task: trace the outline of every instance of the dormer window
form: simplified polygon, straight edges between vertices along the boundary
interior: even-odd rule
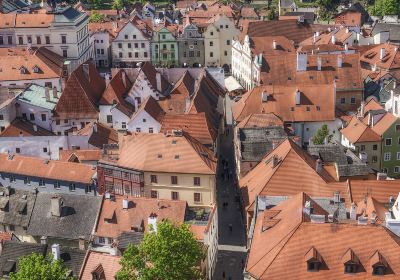
[[[27,69],[23,66],[21,68],[20,66],[20,70],[19,68],[21,74],[26,74],[27,73]]]
[[[370,264],[372,268],[372,275],[380,276],[385,275],[388,267],[388,263],[387,262],[383,256],[379,251],[376,251],[372,256],[370,259]]]
[[[39,73],[40,71],[40,69],[36,64],[33,68],[33,72],[35,73]]]
[[[352,274],[357,272],[357,266],[356,264],[348,263],[349,264],[345,264],[345,273],[349,273]]]
[[[380,276],[385,275],[386,267],[382,265],[381,266],[377,266],[373,267],[373,271],[372,274],[375,275]]]
[[[312,272],[318,272],[320,269],[323,263],[322,257],[321,256],[317,250],[313,247],[311,247],[307,253],[306,252],[305,258],[307,265],[307,271]]]

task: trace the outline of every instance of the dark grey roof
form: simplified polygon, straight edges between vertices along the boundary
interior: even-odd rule
[[[316,15],[314,14],[316,13],[310,12],[288,12],[284,14],[286,15],[284,16],[304,16],[304,19],[311,22],[314,21]]]
[[[11,0],[2,0],[0,3],[0,12],[7,13],[13,12],[14,11],[19,10],[28,6],[28,4],[23,1],[19,0],[9,1]]]
[[[23,190],[10,188],[10,195],[6,195],[7,192],[5,187],[0,187],[0,203],[1,207],[5,207],[5,211],[0,211],[0,224],[4,224],[24,227],[28,227],[29,222],[35,202],[36,198],[36,194],[30,191]]]
[[[79,11],[72,7],[62,7],[57,10],[56,9],[54,21],[56,23],[72,23],[76,21],[80,18],[82,17],[82,19],[89,16],[85,15],[87,14]]]
[[[50,204],[51,198],[55,194],[45,193],[38,193],[35,206],[32,213],[32,217],[28,229],[28,234],[35,236],[45,236],[77,240],[80,236],[84,236],[88,240],[94,226],[99,210],[101,203],[101,198],[99,197],[79,195],[72,195],[66,194],[60,195],[63,202],[62,213],[61,217],[51,216]]]
[[[14,272],[18,270],[17,263],[18,259],[22,257],[27,256],[33,253],[37,253],[40,254],[45,255],[47,249],[47,245],[45,245],[34,243],[30,243],[15,241],[3,241],[2,249],[0,253],[0,276],[7,275],[11,272]]]
[[[241,155],[243,161],[260,161],[266,154],[272,150],[272,144],[274,140],[280,142],[287,138],[287,135],[282,127],[272,127],[264,128],[256,127],[254,128],[245,128],[239,129],[239,138],[241,149]]]
[[[60,246],[60,257],[63,261],[67,268],[72,272],[72,276],[73,276],[77,278],[79,277],[80,270],[84,261],[84,259],[86,254],[86,250],[81,250],[77,248],[73,248],[64,246]],[[47,256],[52,255],[51,246],[48,246]]]
[[[339,164],[347,164],[347,159],[345,153],[345,147],[344,147],[340,145],[331,144],[325,145],[318,145],[310,144],[307,148],[308,152],[313,156],[321,158],[322,161],[327,163],[331,163],[335,162]]]
[[[333,192],[332,194],[332,198],[326,198],[312,197],[313,200],[326,211],[331,215],[336,215],[336,216],[339,220],[343,220],[347,219],[347,213],[345,202],[334,203]]]
[[[379,93],[379,100],[381,104],[385,104],[391,97],[391,90],[395,91],[394,92],[394,94],[399,95],[400,93],[400,87],[399,82],[396,82],[397,87],[395,89],[394,87],[395,83],[395,79],[393,79],[382,88]]]
[[[133,244],[137,245],[141,243],[144,237],[144,233],[142,232],[124,232],[117,238],[118,242],[118,248],[121,249],[125,249],[127,248],[129,244],[133,243]]]
[[[389,31],[389,40],[392,41],[400,41],[400,24],[399,24],[379,23],[379,22],[375,24],[371,32],[371,33],[374,37],[375,35],[385,31]]]

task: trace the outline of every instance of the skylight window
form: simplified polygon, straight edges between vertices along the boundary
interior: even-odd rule
[[[181,157],[179,155],[175,155],[174,157],[175,159],[179,159]]]
[[[176,144],[178,142],[176,140],[172,140],[172,144]]]

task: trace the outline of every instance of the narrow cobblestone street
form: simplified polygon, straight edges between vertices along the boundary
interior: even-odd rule
[[[219,248],[217,266],[214,275],[215,280],[225,279],[236,280],[243,279],[243,267],[246,257],[246,249],[245,230],[243,224],[240,205],[238,198],[238,189],[233,178],[235,177],[234,172],[234,161],[233,138],[232,123],[230,105],[230,100],[228,100],[226,105],[227,109],[227,128],[228,134],[222,137],[221,142],[219,169],[217,181],[217,196],[219,219]],[[223,164],[225,162],[225,170]]]

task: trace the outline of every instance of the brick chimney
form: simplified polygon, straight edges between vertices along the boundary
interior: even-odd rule
[[[51,215],[57,217],[61,217],[62,205],[62,198],[58,196],[55,196],[51,197]]]

